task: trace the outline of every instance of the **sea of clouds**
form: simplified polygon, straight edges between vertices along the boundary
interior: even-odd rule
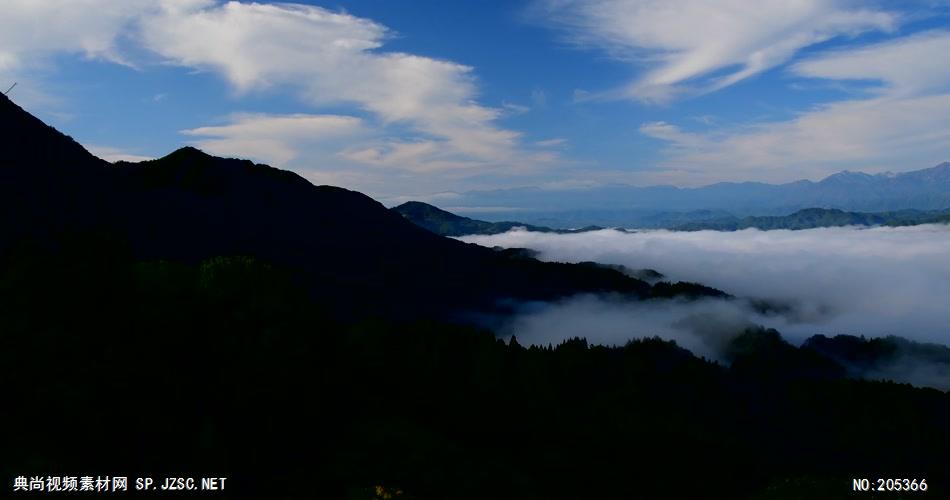
[[[567,337],[582,336],[595,343],[623,345],[629,339],[655,335],[674,340],[697,354],[717,359],[723,342],[747,325],[762,325],[778,329],[786,339],[796,344],[815,334],[880,336],[895,335],[918,341],[950,344],[950,225],[923,225],[897,228],[825,228],[796,231],[762,231],[753,229],[734,232],[679,232],[656,230],[630,232],[606,230],[574,234],[539,233],[520,230],[489,236],[466,236],[459,239],[487,246],[522,247],[537,250],[541,260],[568,262],[593,261],[608,264],[620,264],[632,269],[654,269],[666,275],[666,280],[699,282],[737,296],[737,300],[663,301],[635,302],[614,297],[583,295],[552,304],[528,304],[502,328],[502,334],[515,334],[522,344],[556,344]],[[752,305],[764,300],[776,306],[768,311]]]

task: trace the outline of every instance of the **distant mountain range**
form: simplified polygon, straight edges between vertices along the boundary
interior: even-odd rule
[[[764,230],[786,229],[797,230],[825,227],[858,226],[902,226],[937,223],[950,223],[950,211],[929,211],[909,210],[875,213],[849,212],[834,209],[808,208],[785,216],[753,216],[741,218],[721,215],[713,219],[672,225],[669,229],[681,231],[713,230],[718,231],[731,231],[753,228]],[[589,226],[577,229],[564,230],[509,221],[501,222],[488,222],[460,216],[425,203],[413,201],[391,209],[417,225],[442,236],[485,235],[500,234],[519,227],[536,232],[575,233],[605,229],[598,226]]]
[[[899,211],[874,213],[856,212],[848,212],[836,209],[809,208],[784,216],[751,216],[742,218],[732,217],[725,217],[709,221],[688,223],[675,226],[671,229],[683,231],[705,230],[732,231],[753,228],[763,230],[785,229],[796,230],[824,227],[859,226],[903,226],[940,223],[950,223],[950,210],[936,211],[903,210]]]
[[[748,182],[739,183],[725,182],[697,188],[680,188],[673,186],[657,186],[641,187],[617,184],[581,189],[558,189],[524,188],[459,193],[450,198],[451,210],[462,215],[495,220],[518,220],[528,223],[559,228],[592,225],[634,227],[667,227],[719,218],[789,214],[807,208],[820,208],[867,212],[886,212],[911,209],[924,211],[950,209],[950,161],[930,168],[896,174],[870,174],[846,171],[832,175],[818,182],[804,180],[783,184]]]
[[[598,226],[589,226],[578,229],[556,229],[510,221],[489,222],[460,216],[426,203],[415,201],[410,201],[391,209],[411,222],[432,232],[440,235],[452,237],[475,234],[488,235],[504,233],[518,227],[535,232],[574,233],[604,229]]]

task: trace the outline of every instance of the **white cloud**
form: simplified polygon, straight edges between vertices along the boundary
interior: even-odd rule
[[[221,5],[212,1],[183,4],[164,2],[159,13],[143,19],[141,35],[146,46],[176,64],[213,70],[221,73],[240,91],[300,81],[315,71],[328,72],[334,67],[354,62],[345,60],[350,56],[381,45],[386,32],[384,27],[370,21],[318,8],[291,4],[251,4],[228,2]]]
[[[802,76],[840,80],[871,80],[876,83],[866,98],[835,102],[818,106],[786,121],[761,123],[745,127],[698,133],[685,131],[674,125],[661,122],[643,124],[640,129],[643,134],[667,142],[667,158],[661,165],[664,169],[650,174],[651,181],[676,181],[682,184],[698,184],[723,180],[789,181],[804,177],[817,178],[844,168],[899,171],[926,167],[946,160],[950,155],[950,66],[942,62],[950,48],[950,32],[930,32],[851,50],[836,51],[816,56],[793,66],[792,71]]]
[[[5,0],[0,5],[0,83],[4,89],[15,81],[20,83],[14,91],[18,102],[32,110],[41,111],[46,115],[61,118],[68,116],[63,110],[63,99],[55,92],[50,91],[43,76],[48,74],[53,56],[60,54],[70,54],[89,59],[104,60],[126,65],[131,63],[123,56],[119,41],[131,32],[132,22],[139,13],[154,6],[154,0]]]
[[[399,134],[393,139],[344,153],[347,159],[375,165],[401,166],[420,171],[435,171],[491,162],[530,163],[532,158],[519,152],[518,133],[501,128],[495,122],[504,111],[476,104],[477,90],[470,66],[404,53],[380,51],[389,33],[385,27],[368,20],[315,7],[292,4],[258,4],[198,2],[186,7],[164,7],[162,14],[142,20],[142,38],[146,46],[173,64],[220,72],[240,93],[276,87],[290,87],[312,106],[353,104],[377,118],[381,135],[391,126],[408,126],[411,137]]]
[[[508,115],[518,115],[523,114],[528,112],[532,109],[527,106],[514,103],[503,102],[503,107],[507,112]]]
[[[349,116],[297,114],[290,115],[238,114],[231,117],[230,123],[225,125],[201,127],[182,131],[186,135],[197,137],[195,144],[202,149],[216,155],[245,157],[279,166],[283,165],[295,159],[302,150],[314,151],[321,143],[325,148],[329,140],[337,141],[343,138],[350,140],[362,133],[362,121],[358,118]]]
[[[141,11],[142,7],[153,2],[136,2],[125,0],[5,0],[0,11],[0,74],[17,71],[55,53],[77,53],[86,57],[106,59],[115,62],[124,62],[117,47],[117,39],[128,27],[130,20]]]
[[[677,126],[661,121],[656,122],[651,122],[641,125],[640,132],[648,136],[670,142],[676,147],[686,149],[694,148],[703,145],[707,143],[701,135],[684,132]]]
[[[479,104],[477,82],[471,67],[444,60],[383,50],[391,31],[377,22],[344,13],[301,4],[224,2],[217,0],[8,0],[0,16],[0,77],[10,80],[64,52],[144,67],[157,61],[221,75],[238,95],[260,91],[293,92],[310,112],[330,108],[339,113],[340,106],[356,107],[370,143],[343,143],[349,162],[367,159],[366,166],[433,172],[458,169],[469,170],[486,165],[529,168],[547,160],[522,147],[519,133],[500,126],[496,121],[508,112],[521,110],[520,106],[493,108]],[[218,134],[216,139],[203,139],[199,142],[223,154],[253,154],[255,158],[276,158],[278,163],[316,151],[301,137],[289,141],[270,136],[252,137],[246,120],[236,127],[194,129]],[[323,157],[313,158],[309,165],[290,166],[299,169],[343,158],[340,151],[326,150]],[[296,116],[284,124],[309,126],[313,124]],[[258,120],[258,127],[273,128],[273,120],[265,124]],[[224,146],[237,146],[236,150],[224,151]]]
[[[154,157],[135,154],[133,154],[121,149],[113,147],[97,145],[90,145],[86,147],[93,155],[110,162],[124,161],[131,162],[140,162],[154,159]]]
[[[522,247],[538,250],[543,260],[572,262],[587,261],[626,265],[632,269],[654,268],[674,280],[697,281],[744,298],[768,299],[791,308],[787,312],[774,316],[755,315],[745,309],[745,320],[779,329],[786,337],[798,341],[815,334],[862,334],[870,336],[898,335],[913,339],[950,344],[950,310],[945,305],[950,302],[950,225],[931,225],[901,228],[831,228],[797,231],[680,232],[660,231],[621,232],[610,230],[564,235],[518,231],[489,236],[468,236],[460,239],[487,246]],[[548,330],[561,336],[590,335],[605,342],[622,343],[630,337],[677,332],[673,321],[701,311],[664,305],[658,310],[643,310],[646,306],[610,313],[624,319],[624,323],[603,332],[582,333],[583,325],[601,325],[606,311],[598,307],[590,324],[566,314],[554,323],[577,327]],[[718,308],[717,314],[733,317],[742,309]],[[587,309],[590,304],[573,305],[570,310]],[[545,329],[537,329],[534,334],[544,336]]]
[[[617,57],[650,67],[642,76],[622,90],[618,95],[646,101],[667,101],[683,93],[707,92],[725,87],[786,62],[801,49],[840,36],[851,36],[873,30],[892,31],[897,23],[896,15],[863,7],[858,3],[842,0],[762,0],[751,2],[744,0],[543,0],[539,5],[540,14],[554,24],[566,30],[574,43],[601,48]]]
[[[458,171],[486,166],[469,158],[461,158],[453,152],[444,148],[436,141],[427,140],[411,141],[398,141],[394,140],[371,145],[363,145],[341,151],[338,156],[346,160],[373,166],[399,168],[418,173],[427,173],[451,170]]]
[[[950,33],[943,31],[930,31],[887,42],[855,49],[835,51],[798,63],[792,67],[792,71],[801,76],[836,80],[875,80],[884,85],[878,91],[890,96],[901,95],[918,95],[933,92],[945,92],[950,81],[950,65],[943,61],[950,52]]]

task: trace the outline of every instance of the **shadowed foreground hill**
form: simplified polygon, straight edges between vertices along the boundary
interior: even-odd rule
[[[837,498],[850,494],[854,477],[928,480],[927,499],[948,496],[950,394],[938,390],[848,379],[848,374],[892,366],[898,352],[946,364],[946,352],[908,344],[895,349],[859,339],[819,339],[801,349],[784,342],[776,331],[750,328],[731,341],[726,365],[699,359],[672,343],[649,338],[611,349],[575,339],[550,348],[525,347],[487,332],[440,321],[448,310],[478,307],[504,297],[543,298],[585,290],[609,290],[656,297],[722,294],[699,285],[659,283],[653,287],[602,265],[543,264],[517,251],[495,251],[436,236],[356,192],[311,184],[293,174],[244,161],[215,158],[188,147],[151,163],[111,165],[93,157],[76,144],[0,97],[0,368],[1,472],[10,489],[16,477],[127,476],[133,489],[135,477],[228,477],[226,492],[200,497],[370,499]],[[190,492],[154,493],[153,498],[191,498]]]
[[[947,498],[950,393],[889,383],[846,379],[845,368],[815,349],[790,346],[773,330],[750,329],[731,342],[727,366],[699,359],[672,343],[650,338],[612,349],[573,339],[552,348],[527,348],[485,332],[441,323],[337,322],[281,272],[250,258],[214,258],[193,266],[166,262],[134,262],[69,241],[60,253],[24,252],[0,276],[0,379],[8,404],[0,406],[1,469],[9,484],[18,475],[225,476],[231,498],[280,498],[383,499],[376,487],[414,499],[743,498],[844,498],[851,492],[853,477],[927,479],[929,498]],[[881,352],[878,346],[859,341],[821,347],[824,351]]]
[[[137,259],[195,262],[221,255],[249,255],[278,266],[292,269],[317,298],[342,313],[424,317],[456,309],[489,307],[501,298],[548,299],[583,291],[615,291],[637,295],[645,293],[649,285],[609,269],[544,263],[529,259],[509,259],[491,250],[440,237],[421,229],[363,194],[336,187],[313,185],[296,174],[242,160],[216,158],[193,148],[184,148],[158,160],[113,165],[93,157],[77,143],[34,118],[4,97],[0,98],[0,146],[3,156],[0,166],[0,225],[0,252],[19,241],[32,240],[51,246],[65,233],[94,233],[123,245]]]

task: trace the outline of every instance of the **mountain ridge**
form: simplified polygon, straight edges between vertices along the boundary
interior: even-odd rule
[[[922,210],[942,210],[950,208],[950,162],[944,162],[932,167],[894,174],[874,174],[846,171],[830,175],[818,181],[802,180],[779,184],[756,182],[721,182],[699,187],[682,188],[668,185],[648,186],[634,186],[626,184],[611,184],[580,189],[560,190],[529,187],[463,192],[453,197],[451,210],[459,215],[482,218],[490,221],[505,220],[518,220],[524,223],[559,228],[590,225],[632,227],[669,227],[668,219],[682,218],[695,211],[720,211],[736,217],[786,215],[805,208],[819,208],[863,212],[883,212],[909,209]],[[484,207],[492,207],[492,211],[484,211]]]
[[[576,229],[554,229],[544,226],[537,226],[514,221],[489,222],[460,216],[427,203],[416,201],[409,201],[390,209],[413,223],[442,236],[454,237],[475,234],[487,235],[504,233],[512,229],[522,227],[528,231],[539,232],[549,232],[567,234],[604,229],[598,226],[592,226]]]
[[[904,210],[900,211],[871,213],[859,212],[848,212],[836,209],[813,208],[797,210],[791,214],[779,216],[752,216],[741,218],[725,215],[713,216],[707,220],[695,221],[671,225],[668,229],[676,231],[698,231],[702,230],[731,231],[746,229],[775,230],[779,229],[794,230],[849,226],[910,226],[914,225],[950,223],[950,210],[934,211]],[[414,201],[405,203],[391,209],[415,224],[442,236],[455,237],[469,235],[495,235],[519,228],[535,232],[548,232],[568,234],[605,229],[598,226],[593,226],[572,230],[561,230],[531,225],[513,221],[491,222],[462,217],[429,204]]]
[[[181,148],[161,158],[138,163],[110,163],[98,159],[69,137],[42,123],[6,97],[0,97],[0,148],[3,152],[0,191],[0,257],[27,239],[46,248],[57,248],[66,236],[79,233],[119,243],[131,258],[195,263],[218,256],[250,255],[279,267],[293,268],[315,297],[343,315],[377,314],[420,317],[451,314],[458,309],[494,308],[500,299],[547,300],[582,292],[611,291],[639,296],[648,293],[650,285],[614,270],[511,258],[486,248],[438,236],[410,222],[364,194],[333,186],[315,186],[296,174],[246,160],[218,158],[191,147]]]

